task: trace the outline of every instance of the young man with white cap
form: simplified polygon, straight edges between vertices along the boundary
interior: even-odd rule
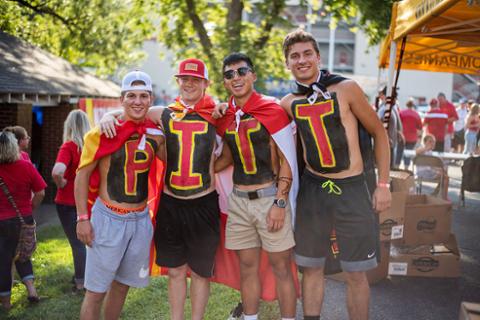
[[[81,310],[80,319],[99,319],[104,298],[107,297],[104,308],[105,319],[118,319],[130,287],[146,287],[149,282],[150,243],[153,235],[153,228],[148,212],[147,204],[149,171],[153,169],[154,157],[162,156],[163,133],[150,121],[145,118],[153,100],[151,79],[146,73],[139,71],[132,71],[123,78],[122,85],[121,102],[125,116],[125,121],[117,130],[117,136],[113,139],[107,139],[97,127],[87,133],[75,182],[75,197],[77,209],[77,236],[87,247],[85,282],[86,293]],[[90,216],[89,204],[93,203]]]
[[[157,223],[155,232],[156,262],[160,267],[168,267],[171,320],[184,320],[184,306],[187,294],[187,273],[191,276],[190,296],[192,307],[192,319],[203,319],[209,295],[209,278],[213,276],[214,260],[220,237],[220,212],[218,204],[218,196],[215,190],[215,177],[213,168],[215,159],[216,135],[215,130],[216,120],[210,116],[216,103],[205,92],[209,84],[207,67],[202,60],[190,58],[180,62],[178,72],[175,76],[180,93],[175,102],[164,108],[152,108],[147,116],[164,129],[166,140],[166,168],[164,186],[156,219]],[[107,127],[111,126],[111,117],[101,120]]]

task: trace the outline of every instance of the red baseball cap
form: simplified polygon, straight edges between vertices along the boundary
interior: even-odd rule
[[[430,102],[430,105],[437,105],[438,104],[438,100],[434,98],[432,98]]]
[[[176,77],[181,76],[191,76],[200,78],[208,80],[208,71],[206,66],[204,62],[198,59],[190,58],[180,62],[178,72],[179,73],[175,74]]]

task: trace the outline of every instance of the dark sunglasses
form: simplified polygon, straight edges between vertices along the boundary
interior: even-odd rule
[[[228,80],[230,80],[234,78],[236,73],[240,77],[244,77],[250,71],[252,71],[251,68],[247,67],[241,67],[236,70],[230,70],[226,71],[223,73],[223,77]]]

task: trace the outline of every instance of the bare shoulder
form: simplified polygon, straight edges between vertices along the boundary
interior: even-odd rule
[[[279,104],[287,113],[290,117],[292,117],[291,106],[292,102],[296,99],[296,96],[290,93],[291,94],[288,94],[280,100]]]
[[[345,98],[358,98],[358,95],[364,96],[363,90],[360,87],[357,82],[351,79],[348,79],[328,87],[329,91],[338,93],[336,95],[340,95]]]

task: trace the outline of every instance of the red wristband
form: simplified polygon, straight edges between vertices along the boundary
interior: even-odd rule
[[[377,187],[390,188],[390,183],[386,183],[378,182],[377,185]]]
[[[83,215],[78,215],[77,218],[77,222],[82,221],[90,220],[89,219],[89,218],[88,214],[81,214]]]

